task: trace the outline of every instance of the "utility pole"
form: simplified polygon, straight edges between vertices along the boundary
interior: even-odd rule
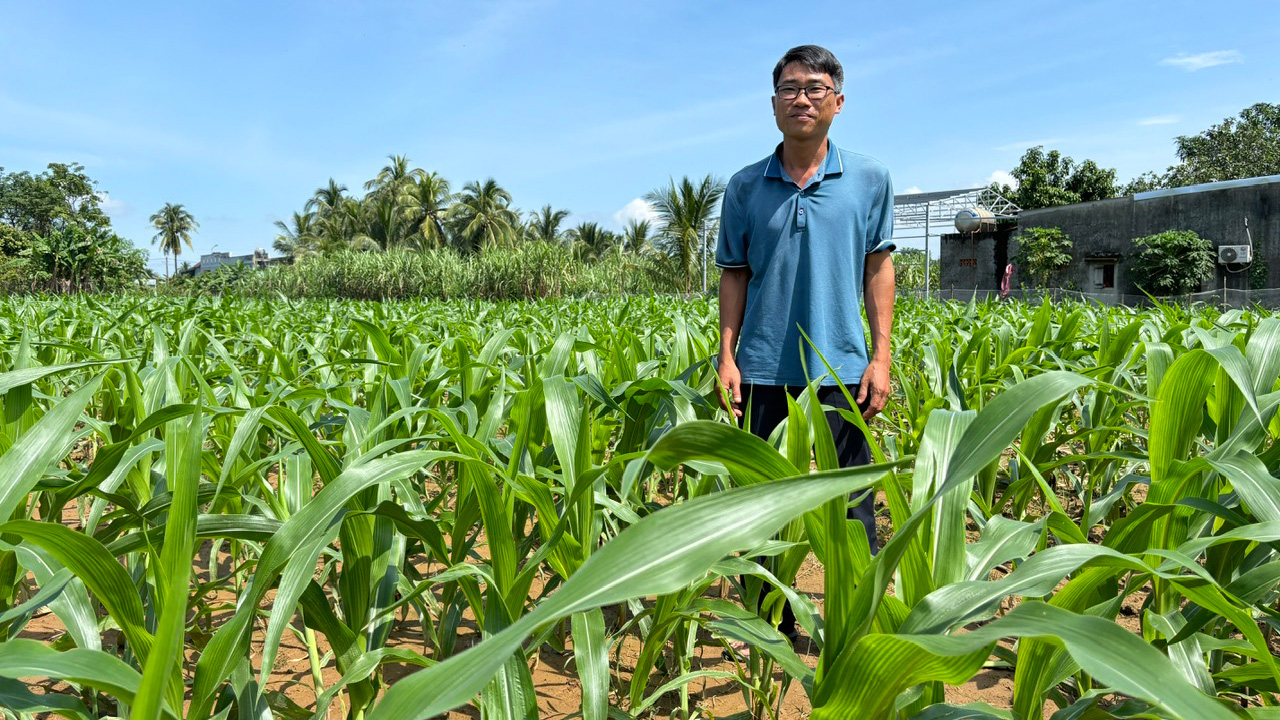
[[[705,296],[708,290],[707,263],[707,238],[704,233],[700,233],[699,238],[701,246],[702,272],[702,292]]]
[[[930,226],[931,206],[931,202],[926,202],[925,230],[924,239],[924,291],[923,296],[927,299],[930,294],[930,249],[929,242]]]

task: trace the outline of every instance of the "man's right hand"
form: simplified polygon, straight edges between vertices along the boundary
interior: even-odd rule
[[[743,413],[741,408],[742,398],[742,383],[741,374],[737,366],[732,360],[726,361],[721,361],[719,371],[719,391],[720,402],[723,407],[737,418],[742,417]]]

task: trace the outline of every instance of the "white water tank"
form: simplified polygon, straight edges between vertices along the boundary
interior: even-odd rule
[[[980,208],[967,208],[958,212],[955,217],[955,226],[959,232],[970,233],[982,230],[993,230],[996,225],[996,219],[991,211]]]

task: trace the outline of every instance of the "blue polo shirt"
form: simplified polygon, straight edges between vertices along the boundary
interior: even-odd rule
[[[780,162],[781,144],[770,156],[739,171],[729,180],[722,205],[716,263],[720,268],[749,268],[751,273],[736,357],[744,382],[774,385],[806,385],[803,357],[812,378],[824,376],[823,384],[835,384],[818,355],[800,333],[801,327],[844,384],[858,384],[869,362],[862,318],[862,292],[866,254],[892,250],[893,192],[887,167],[871,157],[841,150],[829,141],[825,163],[802,190],[787,176]]]

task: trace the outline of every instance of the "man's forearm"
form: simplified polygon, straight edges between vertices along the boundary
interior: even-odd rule
[[[719,289],[719,314],[721,335],[719,357],[721,363],[734,362],[736,355],[736,347],[744,316],[748,281],[750,276],[748,269],[725,269],[722,274]]]
[[[864,283],[865,304],[872,343],[870,360],[875,361],[889,362],[891,358],[890,336],[892,327],[895,293],[895,273],[889,252],[871,254],[868,258]]]

